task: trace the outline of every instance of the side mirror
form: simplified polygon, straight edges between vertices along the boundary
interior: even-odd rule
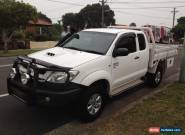
[[[130,53],[129,52],[127,48],[119,48],[115,50],[113,54],[113,57],[122,56],[126,56]]]
[[[74,34],[74,36],[73,34],[74,38],[79,39],[80,38],[79,34]]]

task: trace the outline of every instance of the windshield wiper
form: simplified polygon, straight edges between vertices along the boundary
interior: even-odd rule
[[[81,49],[74,47],[62,47],[64,48],[71,49],[75,50],[82,51]]]
[[[92,53],[99,54],[103,55],[103,53],[91,50],[83,50],[81,51]]]
[[[81,51],[92,53],[99,54],[103,55],[103,53],[91,50],[84,50],[74,47],[62,47],[64,48],[76,50]]]

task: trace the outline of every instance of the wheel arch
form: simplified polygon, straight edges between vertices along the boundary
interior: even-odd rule
[[[161,68],[163,72],[163,75],[165,73],[166,69],[166,60],[164,59],[162,59],[156,63],[154,67],[150,68],[148,72],[152,74],[154,74],[156,72],[157,68]]]
[[[93,73],[84,78],[80,83],[81,84],[86,86],[89,87],[96,84],[102,85],[102,83],[105,91],[102,93],[110,95],[109,94],[111,86],[111,75],[106,71],[97,71]]]
[[[104,95],[109,96],[110,86],[109,81],[105,79],[102,79],[98,80],[92,83],[89,87],[96,85],[100,85],[103,86],[103,90],[101,91]]]
[[[158,64],[158,67],[162,69],[162,73],[164,74],[166,70],[166,60],[164,59],[165,60],[160,60]]]

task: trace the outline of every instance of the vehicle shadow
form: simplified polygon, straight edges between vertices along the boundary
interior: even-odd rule
[[[157,90],[163,88],[163,85],[167,85],[163,83],[158,87],[160,88],[153,88],[149,87],[144,83],[139,85],[138,85],[135,87],[127,89],[126,91],[116,96],[115,96],[107,101],[103,114],[102,114],[100,119],[109,118],[120,112],[124,112],[128,111],[131,107],[141,101],[142,98],[147,96],[151,94]]]
[[[76,114],[77,115],[75,111],[66,107],[28,107],[24,104],[18,101],[12,97],[10,96],[0,99],[0,134],[3,135],[42,135],[59,127],[76,119],[77,118]]]

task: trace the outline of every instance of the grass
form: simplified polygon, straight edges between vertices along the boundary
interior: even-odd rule
[[[4,53],[3,51],[0,51],[0,57],[7,57],[14,56],[25,55],[41,50],[39,49],[20,49],[16,50],[9,50],[8,53]]]
[[[153,134],[156,135],[185,135],[185,84],[176,83],[168,87],[157,93],[151,97],[146,98],[132,108],[126,112],[118,112],[111,116],[91,123],[87,123],[83,124],[78,122],[74,122],[68,123],[46,134],[47,135],[150,135],[148,131],[149,127],[178,127],[183,129],[183,132],[179,133],[169,133]]]
[[[85,135],[148,135],[148,128],[151,127],[161,127],[161,126],[165,127],[169,126],[174,127],[179,127],[185,130],[185,84],[175,84],[171,86],[170,86],[159,93],[150,98],[146,99],[141,103],[137,105],[126,113],[121,113],[107,120],[100,124],[95,127],[88,128],[88,134],[86,131]],[[185,135],[185,131],[184,133],[180,133],[180,135]],[[169,134],[167,135],[173,135],[171,134],[167,133]]]

